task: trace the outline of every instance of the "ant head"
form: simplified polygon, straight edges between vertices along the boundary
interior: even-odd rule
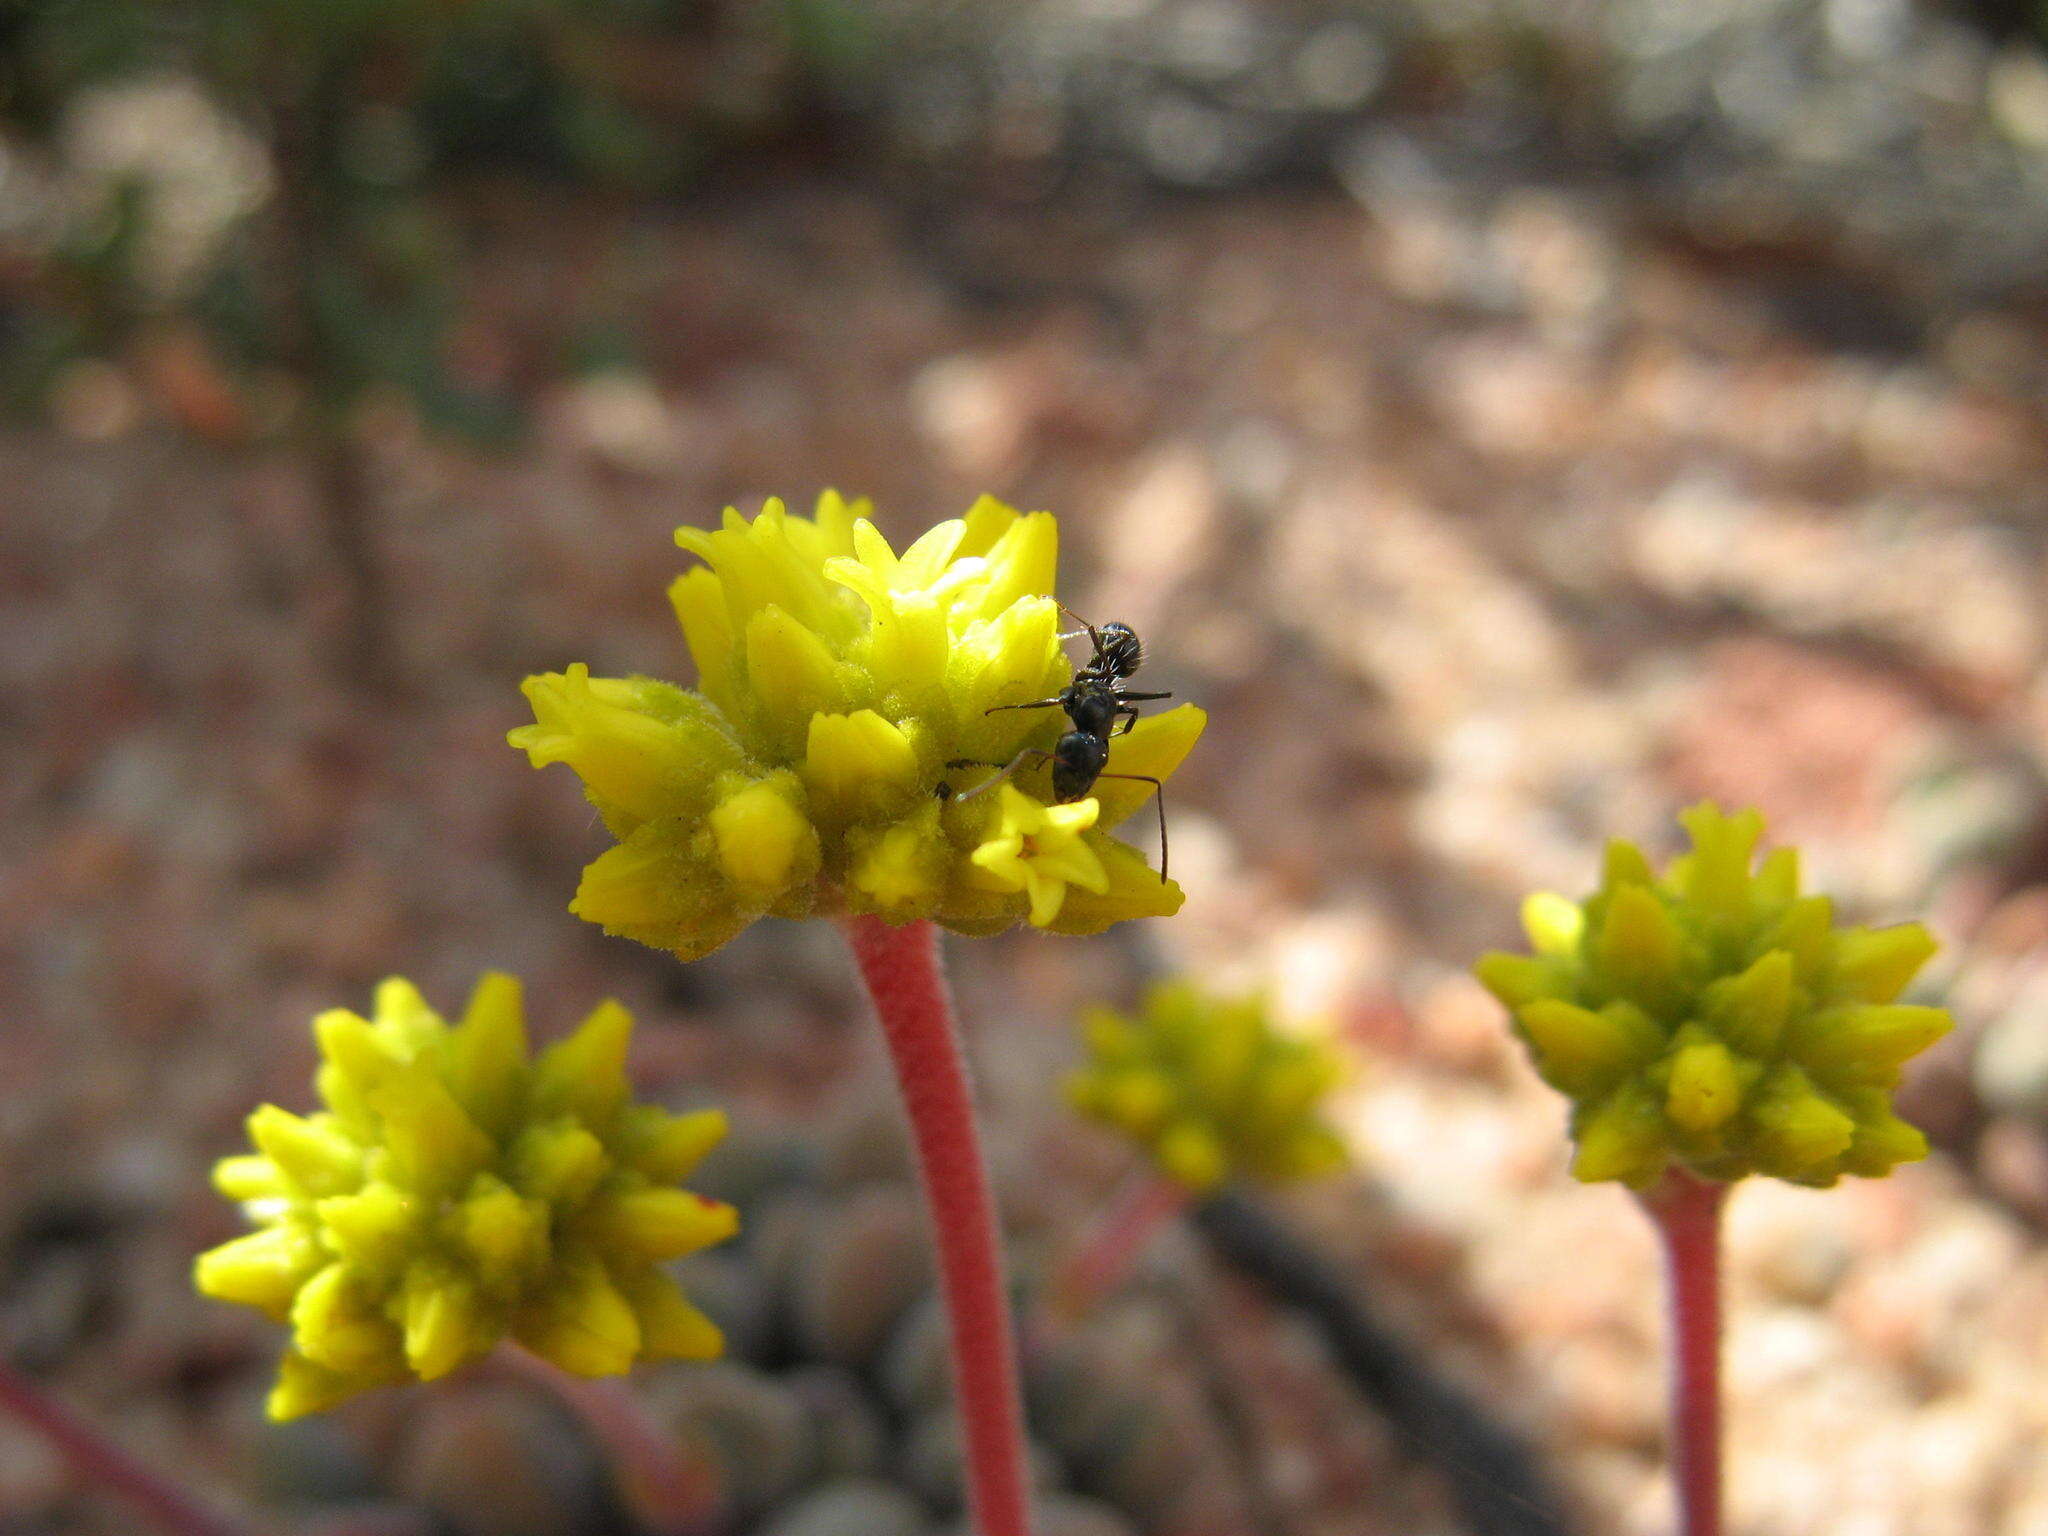
[[[1091,625],[1063,603],[1055,601],[1061,612],[1082,627],[1075,634],[1086,632],[1090,638],[1095,652],[1088,669],[1100,677],[1127,678],[1141,666],[1143,654],[1142,645],[1132,626],[1119,622],[1111,622],[1098,626]],[[1074,637],[1066,634],[1062,639]]]
[[[1117,678],[1127,678],[1137,671],[1142,663],[1143,649],[1139,636],[1129,625],[1118,622],[1111,622],[1100,627],[1096,633],[1099,663],[1106,673]]]

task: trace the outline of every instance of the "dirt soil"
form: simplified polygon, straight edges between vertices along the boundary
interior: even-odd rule
[[[1067,600],[1144,634],[1148,680],[1210,710],[1209,733],[1167,801],[1183,915],[1082,943],[1024,934],[952,947],[1010,1199],[1077,1223],[1120,1177],[1123,1154],[1067,1128],[1055,1090],[1076,1009],[1171,969],[1271,992],[1290,1019],[1333,1018],[1362,1057],[1341,1109],[1357,1171],[1288,1202],[1388,1318],[1544,1456],[1587,1532],[1664,1531],[1655,1254],[1624,1193],[1567,1179],[1559,1100],[1534,1079],[1463,966],[1511,935],[1524,890],[1587,887],[1608,834],[1669,844],[1672,809],[1699,796],[1760,805],[1850,912],[1933,922],[1960,1030],[1917,1069],[1910,1102],[1940,1150],[1884,1183],[1742,1190],[1731,1213],[1732,1529],[1755,1536],[2048,1533],[2048,1255],[2048,673],[2041,317],[1901,312],[1854,275],[1690,249],[1623,226],[1592,193],[1522,189],[1474,206],[1307,191],[1167,202],[975,203],[934,221],[876,193],[796,181],[649,216],[479,193],[463,366],[527,393],[531,431],[495,455],[428,439],[393,405],[365,410],[371,603],[293,450],[195,436],[174,371],[140,365],[77,380],[50,424],[0,434],[0,1345],[143,1452],[268,1509],[316,1499],[320,1455],[263,1430],[254,1405],[278,1346],[273,1327],[190,1294],[190,1255],[234,1230],[204,1175],[258,1099],[304,1105],[311,1015],[401,971],[452,1006],[485,966],[522,972],[543,1033],[616,994],[645,1022],[636,1066],[651,1092],[716,1098],[767,1131],[876,1099],[880,1062],[831,932],[767,923],[688,969],[575,922],[562,907],[604,837],[567,772],[533,773],[505,743],[524,673],[565,664],[686,676],[662,588],[683,563],[670,528],[829,485],[874,496],[887,531],[908,535],[988,491],[1061,514]],[[1195,1285],[1210,1343],[1177,1358],[1219,1357],[1272,1529],[1297,1536],[1458,1530],[1446,1494],[1335,1381],[1312,1340],[1172,1239],[1147,1271]],[[0,1433],[0,1528],[81,1535],[132,1529],[32,1444]],[[622,366],[564,381],[559,361],[590,330],[624,338]],[[339,1415],[336,1443],[385,1446],[411,1400]]]

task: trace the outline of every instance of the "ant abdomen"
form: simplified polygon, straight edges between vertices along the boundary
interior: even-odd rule
[[[1089,793],[1104,770],[1109,755],[1107,742],[1101,734],[1078,728],[1062,736],[1051,753],[1051,785],[1056,803],[1072,803]]]

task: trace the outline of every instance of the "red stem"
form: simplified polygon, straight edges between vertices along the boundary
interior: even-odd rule
[[[999,1233],[977,1129],[967,1070],[940,965],[935,932],[926,920],[896,926],[869,915],[849,918],[842,925],[882,1026],[911,1128],[940,1260],[941,1293],[949,1320],[951,1356],[966,1453],[969,1503],[977,1536],[1028,1536],[1027,1492],[1017,1371]]]
[[[1662,1236],[1668,1278],[1672,1353],[1671,1436],[1675,1479],[1682,1536],[1720,1536],[1722,1500],[1720,1362],[1720,1300],[1719,1233],[1728,1185],[1672,1169],[1658,1186],[1639,1197]]]
[[[7,1362],[0,1359],[0,1409],[37,1432],[57,1450],[80,1479],[101,1486],[134,1506],[145,1518],[173,1536],[246,1536],[243,1526],[209,1508],[198,1496],[139,1460]]]
[[[622,1495],[637,1521],[655,1536],[690,1536],[710,1528],[720,1510],[719,1484],[712,1468],[653,1420],[643,1405],[619,1380],[576,1377],[522,1348],[507,1346],[492,1357],[504,1369],[549,1391],[582,1420],[594,1439],[608,1454]]]
[[[1187,1208],[1192,1196],[1185,1186],[1146,1167],[1126,1183],[1057,1270],[1051,1290],[1052,1305],[1061,1320],[1079,1319],[1123,1283],[1160,1228]]]

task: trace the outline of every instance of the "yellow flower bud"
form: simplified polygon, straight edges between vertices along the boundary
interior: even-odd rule
[[[1688,1131],[1701,1135],[1715,1132],[1736,1113],[1747,1085],[1742,1078],[1760,1075],[1752,1068],[1748,1073],[1726,1045],[1700,1031],[1700,1036],[1676,1048],[1671,1056],[1665,1111],[1668,1118]]]
[[[778,894],[798,876],[801,865],[816,863],[818,836],[793,794],[781,783],[763,781],[752,784],[721,801],[712,811],[709,819],[722,871],[734,885],[771,895]]]
[[[699,793],[719,773],[739,765],[742,752],[725,722],[702,700],[655,679],[591,679],[587,666],[574,663],[563,673],[530,677],[523,688],[536,715],[536,724],[514,730],[511,743],[526,750],[535,766],[565,761],[576,769],[607,821],[635,825],[662,814],[674,794]]]

